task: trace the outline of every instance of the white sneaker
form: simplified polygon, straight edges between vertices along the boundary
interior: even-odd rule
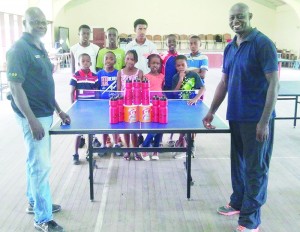
[[[151,158],[153,159],[151,160],[159,160],[158,152],[154,152]]]
[[[179,153],[181,154],[174,155],[174,159],[181,159],[186,158],[186,153]]]

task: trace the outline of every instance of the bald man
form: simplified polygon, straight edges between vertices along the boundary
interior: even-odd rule
[[[44,14],[39,8],[31,7],[25,13],[25,17],[23,23],[25,30],[22,36],[12,47],[7,53],[7,74],[12,96],[11,104],[22,130],[27,152],[26,170],[27,178],[27,195],[29,203],[26,213],[34,213],[34,227],[40,231],[63,231],[63,228],[56,223],[53,219],[52,213],[60,211],[61,207],[52,203],[49,181],[49,175],[51,167],[50,152],[50,138],[48,132],[52,123],[54,109],[64,123],[70,123],[70,119],[68,115],[61,110],[55,99],[54,81],[52,74],[53,68],[43,44],[40,39],[46,34],[47,28],[47,22]]]
[[[225,48],[222,74],[222,78],[216,89],[213,101],[208,113],[203,119],[204,126],[208,129],[215,129],[211,123],[215,113],[228,92],[227,120],[229,120],[231,134],[231,179],[233,192],[228,205],[218,208],[218,213],[225,215],[230,215],[239,214],[238,226],[234,232],[258,232],[261,221],[261,206],[266,202],[269,166],[273,146],[275,107],[279,87],[278,80],[278,66],[276,49],[272,41],[266,36],[255,28],[252,28],[250,22],[253,16],[250,12],[248,6],[242,3],[237,3],[231,7],[229,14],[229,24],[231,28],[236,34],[232,42]]]

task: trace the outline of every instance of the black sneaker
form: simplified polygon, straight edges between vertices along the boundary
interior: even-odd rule
[[[40,231],[47,232],[62,232],[64,231],[63,227],[62,227],[59,225],[53,220],[51,220],[51,221],[43,223],[37,224],[38,223],[34,223],[34,225],[35,229],[36,229]]]
[[[79,155],[78,154],[74,154],[73,157],[73,164],[75,165],[79,165],[80,163],[79,159]]]
[[[81,135],[79,146],[79,148],[83,148],[85,144],[85,138],[82,136]]]
[[[101,144],[97,138],[95,137],[92,143],[92,145],[94,148],[98,148],[101,147]]]
[[[60,205],[52,204],[52,213],[55,213],[60,211],[61,210],[61,206]],[[26,209],[26,213],[30,214],[34,214],[33,205],[29,204],[28,203],[28,207]]]

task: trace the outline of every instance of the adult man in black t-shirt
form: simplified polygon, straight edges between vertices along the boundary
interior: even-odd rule
[[[54,82],[52,74],[52,67],[46,51],[40,39],[46,34],[47,28],[47,23],[44,13],[38,8],[33,7],[28,9],[25,13],[23,24],[25,28],[25,32],[21,38],[17,41],[7,53],[7,73],[12,95],[12,99],[11,104],[23,132],[27,153],[26,169],[27,175],[27,194],[29,205],[26,212],[35,214],[34,223],[35,228],[42,231],[63,231],[63,228],[56,223],[53,219],[52,213],[60,210],[61,206],[52,204],[51,194],[49,184],[49,173],[51,168],[50,151],[50,143],[49,130],[53,120],[53,113],[55,109],[64,123],[70,123],[70,119],[68,115],[61,110],[55,100],[55,95]]]

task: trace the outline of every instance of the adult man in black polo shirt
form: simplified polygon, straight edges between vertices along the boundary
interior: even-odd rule
[[[62,208],[58,205],[52,204],[51,194],[49,184],[49,173],[51,168],[50,151],[50,138],[48,132],[52,123],[54,109],[56,111],[64,123],[70,123],[70,119],[68,115],[61,110],[55,100],[54,80],[52,74],[52,67],[46,51],[40,40],[46,33],[47,29],[47,22],[44,14],[39,8],[31,7],[25,13],[25,17],[23,24],[25,28],[25,32],[21,38],[17,41],[7,53],[7,73],[12,95],[13,96],[11,105],[22,128],[27,152],[26,170],[27,174],[27,195],[29,202],[29,206],[26,211],[35,214],[34,223],[35,228],[41,231],[63,231],[63,228],[56,223],[53,219],[52,212],[57,212]]]

